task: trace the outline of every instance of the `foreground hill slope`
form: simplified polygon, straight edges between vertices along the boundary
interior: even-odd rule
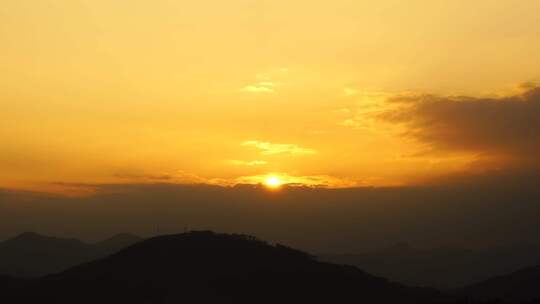
[[[307,254],[281,245],[273,246],[249,236],[218,234],[211,232],[191,232],[183,234],[156,237],[138,243],[106,258],[78,266],[64,272],[28,282],[24,282],[6,291],[7,298],[15,298],[18,303],[168,303],[271,303],[302,303],[317,302],[336,303],[351,302],[374,303],[434,303],[447,302],[447,298],[432,289],[411,288],[370,275],[353,267],[318,262]]]

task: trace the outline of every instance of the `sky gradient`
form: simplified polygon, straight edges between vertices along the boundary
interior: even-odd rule
[[[140,184],[153,183],[230,185],[260,183],[274,175],[283,183],[331,188],[416,185],[493,171],[518,172],[538,170],[540,163],[536,154],[540,147],[540,90],[538,84],[540,63],[540,1],[514,0],[442,1],[276,0],[187,1],[97,0],[2,0],[0,8],[0,107],[0,188],[72,193],[92,193],[95,184]]]

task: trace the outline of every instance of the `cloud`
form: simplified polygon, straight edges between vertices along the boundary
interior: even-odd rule
[[[271,173],[261,175],[243,176],[236,179],[236,184],[261,184],[271,176],[274,177],[278,177],[282,183],[290,187],[304,187],[327,188],[337,189],[342,188],[351,188],[367,185],[359,181],[327,175],[308,175],[302,176],[296,175],[292,175],[285,173]]]
[[[333,110],[333,113],[338,114],[350,114],[352,112],[351,109],[347,108],[339,108],[341,109],[337,109]]]
[[[398,96],[391,98],[387,101],[391,107],[376,115],[378,119],[405,127],[405,135],[427,145],[434,151],[443,151],[454,152],[459,151],[472,152],[487,156],[508,159],[519,162],[534,162],[539,165],[538,156],[540,149],[540,87],[528,85],[522,93],[510,96],[491,98],[482,98],[462,96],[455,97],[431,95],[422,95],[402,97]]]
[[[340,125],[348,127],[359,128],[365,127],[365,124],[362,123],[360,119],[356,118],[350,118],[341,122]]]
[[[237,160],[230,160],[229,162],[234,165],[241,166],[259,166],[266,165],[267,163],[266,161],[260,160],[247,161]]]
[[[240,89],[240,92],[255,93],[275,93],[275,87],[278,85],[273,82],[269,81],[262,81],[254,84],[248,85]]]
[[[353,106],[336,109],[332,112],[340,118],[339,125],[356,129],[360,129],[369,130],[374,132],[377,130],[380,123],[376,119],[376,115],[388,109],[388,105],[387,101],[392,94],[378,91],[372,91],[364,90],[360,91],[352,89],[345,89],[344,92],[347,96],[355,96],[356,104]]]
[[[268,142],[264,142],[255,140],[247,141],[242,143],[242,146],[253,147],[259,149],[263,155],[289,154],[297,155],[306,154],[316,154],[317,152],[316,150],[302,147],[292,144],[277,144]]]
[[[168,181],[173,180],[173,176],[169,174],[144,174],[122,173],[116,173],[118,174],[114,174],[114,177],[121,179],[134,180],[139,180],[158,181]]]
[[[143,183],[164,183],[187,184],[221,184],[216,180],[202,177],[195,174],[190,173],[180,170],[173,170],[173,171],[157,173],[156,174],[148,173],[135,173],[127,172],[117,173],[113,176],[123,182],[130,181],[128,182]]]
[[[243,87],[239,89],[239,92],[245,93],[262,94],[272,94],[277,92],[276,89],[278,87],[284,85],[284,83],[275,79],[281,79],[289,70],[286,68],[278,68],[280,69],[275,69],[262,73],[257,74],[253,83],[248,84]]]
[[[358,90],[351,88],[345,88],[344,87],[343,92],[346,96],[353,96],[358,94]]]

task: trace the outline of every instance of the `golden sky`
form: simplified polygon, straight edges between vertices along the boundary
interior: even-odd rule
[[[282,182],[332,187],[402,185],[441,175],[494,166],[531,166],[534,145],[528,144],[537,139],[537,117],[540,95],[535,84],[540,66],[540,0],[477,0],[386,0],[374,1],[352,0],[196,0],[0,0],[0,187],[52,189],[63,183],[131,183],[158,182],[223,184],[258,183],[276,175]]]

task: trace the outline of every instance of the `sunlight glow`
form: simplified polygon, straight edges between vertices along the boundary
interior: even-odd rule
[[[274,176],[269,176],[269,177],[265,179],[264,183],[266,187],[274,189],[276,189],[282,186],[283,183],[282,182],[278,177]]]

